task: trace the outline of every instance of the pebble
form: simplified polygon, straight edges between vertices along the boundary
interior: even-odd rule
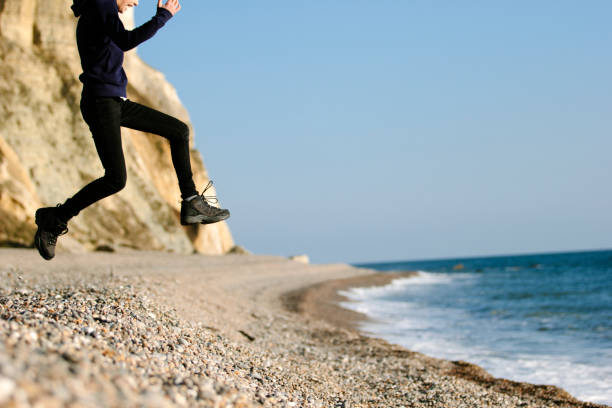
[[[528,396],[500,393],[469,381],[446,375],[415,360],[412,354],[391,353],[386,343],[321,323],[307,323],[298,315],[275,315],[263,309],[244,331],[256,341],[241,336],[241,341],[227,339],[222,333],[237,332],[229,326],[212,329],[208,323],[194,324],[181,319],[177,312],[155,301],[154,290],[159,285],[140,276],[137,281],[115,277],[101,285],[83,280],[61,285],[51,281],[49,277],[18,279],[0,271],[0,404],[19,408],[68,406],[101,408],[121,406],[130,407],[302,407],[306,408],[409,407],[558,407],[581,406],[541,400]],[[259,321],[264,317],[273,323],[266,326]]]
[[[16,388],[16,385],[14,381],[8,378],[4,377],[0,377],[0,404],[3,404],[9,401]]]

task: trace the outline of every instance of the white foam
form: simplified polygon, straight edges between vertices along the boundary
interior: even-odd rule
[[[559,386],[577,398],[586,401],[603,404],[612,404],[612,368],[603,362],[599,364],[593,362],[586,364],[572,361],[571,356],[545,355],[511,355],[479,345],[464,345],[451,337],[444,338],[425,321],[417,319],[403,319],[392,324],[388,321],[378,321],[364,324],[362,328],[365,332],[415,351],[438,358],[469,361],[482,367],[496,377],[537,384],[550,384]]]
[[[363,331],[413,350],[435,357],[453,360],[465,360],[481,366],[495,376],[523,382],[557,385],[579,399],[596,403],[612,405],[612,365],[610,361],[611,351],[601,350],[598,357],[579,360],[568,353],[546,354],[541,351],[530,354],[528,347],[523,354],[513,346],[504,348],[494,336],[478,338],[482,341],[475,345],[474,336],[478,331],[479,323],[464,311],[460,309],[424,305],[402,299],[401,293],[413,285],[443,285],[479,276],[472,274],[442,274],[420,271],[416,277],[398,279],[382,287],[352,289],[340,292],[351,301],[341,303],[344,307],[364,313],[375,320],[362,324]],[[526,340],[518,338],[518,342]]]
[[[459,279],[465,279],[474,277],[474,274],[465,273],[447,274],[422,271],[417,271],[415,276],[404,278],[393,279],[389,284],[382,286],[377,286],[356,288],[340,291],[338,293],[352,300],[363,300],[389,296],[401,293],[409,286],[424,285],[445,285],[450,284]]]

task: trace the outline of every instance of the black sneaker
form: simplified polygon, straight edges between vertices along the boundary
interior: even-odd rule
[[[34,240],[34,243],[40,254],[45,260],[51,260],[55,255],[55,249],[58,236],[68,233],[68,230],[66,222],[61,221],[58,216],[56,206],[37,209],[35,216],[35,221],[38,227]]]
[[[229,218],[230,214],[229,210],[216,207],[209,204],[209,201],[213,203],[218,203],[216,197],[212,196],[206,197],[205,192],[213,185],[212,181],[210,181],[202,193],[202,194],[188,201],[183,200],[181,204],[181,225],[204,224],[210,224],[222,221]]]

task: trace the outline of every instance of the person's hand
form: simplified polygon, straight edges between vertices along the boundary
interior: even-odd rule
[[[169,11],[173,16],[181,9],[181,5],[179,4],[179,0],[167,0],[165,4],[163,6],[162,4],[162,0],[158,0],[158,8],[163,8]]]

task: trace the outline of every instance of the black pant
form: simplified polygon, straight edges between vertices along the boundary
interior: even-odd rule
[[[81,111],[84,119],[90,128],[97,151],[105,171],[104,176],[90,183],[84,187],[60,207],[60,215],[67,220],[75,216],[83,209],[103,198],[116,193],[125,187],[127,177],[125,161],[122,147],[120,127],[125,127],[159,135],[169,140],[172,160],[178,179],[182,199],[198,194],[193,181],[189,152],[189,129],[186,124],[175,118],[140,104],[117,97],[83,97],[81,101]]]

